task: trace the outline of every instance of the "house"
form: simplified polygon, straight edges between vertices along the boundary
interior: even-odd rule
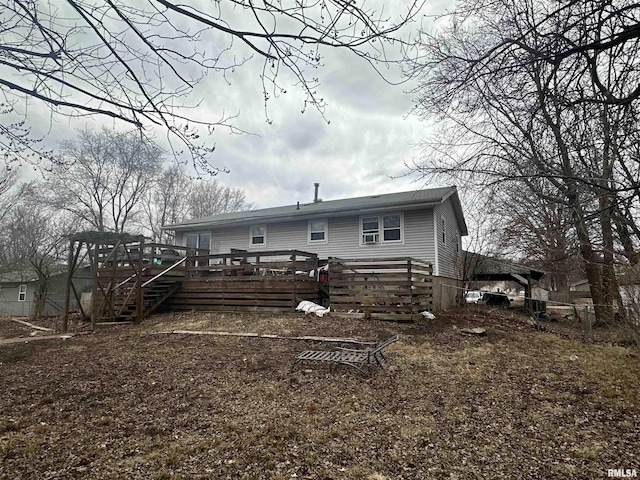
[[[456,186],[327,201],[319,200],[317,184],[314,202],[215,215],[210,217],[194,219],[162,227],[175,232],[176,245],[204,249],[213,254],[228,253],[234,248],[250,251],[281,250],[297,250],[315,253],[321,261],[333,257],[353,259],[371,258],[412,257],[432,263],[434,276],[458,279],[457,257],[462,251],[460,238],[468,233]]]
[[[291,311],[302,301],[330,301],[334,312],[373,318],[412,320],[433,308],[447,308],[443,301],[434,304],[435,292],[443,292],[444,281],[457,287],[459,283],[458,256],[462,255],[461,238],[467,231],[456,187],[448,187],[322,202],[317,196],[310,203],[223,214],[191,220],[162,227],[175,232],[175,245],[147,243],[145,237],[101,232],[80,232],[69,237],[70,249],[78,259],[81,251],[92,258],[92,324],[107,321],[139,321],[158,307],[171,310],[242,311]]]
[[[62,314],[64,310],[66,281],[67,277],[67,266],[61,266],[48,276],[45,296],[41,294],[44,288],[41,280],[33,267],[25,266],[24,268],[0,273],[0,315],[26,317],[33,317],[38,315],[38,309],[40,316],[54,316]],[[87,273],[79,275],[74,281],[74,285],[78,291],[89,288],[92,284],[91,276],[87,269],[82,269]],[[72,305],[72,308],[77,308],[77,305]]]
[[[571,283],[570,282],[569,289],[572,292],[590,292],[590,287],[588,279],[585,278]]]

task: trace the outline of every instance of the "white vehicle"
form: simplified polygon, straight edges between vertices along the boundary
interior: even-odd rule
[[[470,303],[477,304],[482,298],[483,293],[484,292],[472,290],[474,291],[468,291],[465,295],[465,297],[466,303]]]

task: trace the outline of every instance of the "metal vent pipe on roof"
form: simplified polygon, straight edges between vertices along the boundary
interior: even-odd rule
[[[319,201],[318,195],[319,187],[319,183],[314,183],[315,188],[314,199],[314,203],[318,203]]]

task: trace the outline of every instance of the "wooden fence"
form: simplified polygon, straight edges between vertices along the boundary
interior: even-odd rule
[[[556,302],[572,304],[581,299],[583,304],[591,300],[591,295],[590,291],[569,291],[567,292],[549,292],[549,301]]]
[[[184,279],[179,289],[164,303],[172,310],[245,311],[274,311],[293,310],[301,300],[319,301],[319,292],[316,274],[318,265],[317,255],[296,250],[249,252],[242,250],[236,250],[228,254],[201,255],[188,257],[185,266]]]
[[[429,263],[411,257],[360,259],[345,259],[333,258],[329,260],[329,277],[331,309],[336,315],[405,321],[420,319],[420,312],[431,311],[433,304],[432,267]]]

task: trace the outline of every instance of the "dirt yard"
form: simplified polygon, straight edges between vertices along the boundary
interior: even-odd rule
[[[370,479],[592,479],[607,478],[607,469],[640,469],[640,360],[637,349],[622,346],[599,332],[593,345],[581,343],[578,329],[549,323],[542,332],[518,314],[471,306],[413,324],[306,317],[295,315],[268,316],[195,313],[157,315],[138,326],[113,326],[88,334],[82,325],[72,325],[80,333],[72,338],[0,345],[0,479]],[[389,367],[367,379],[352,368],[301,364],[290,370],[295,355],[302,350],[334,347],[317,342],[271,338],[172,334],[173,329],[292,335],[321,335],[381,341],[398,332],[400,340],[388,349]],[[23,335],[30,339],[31,328],[3,318],[0,322],[0,339]],[[463,336],[461,328],[485,327],[487,336]]]

